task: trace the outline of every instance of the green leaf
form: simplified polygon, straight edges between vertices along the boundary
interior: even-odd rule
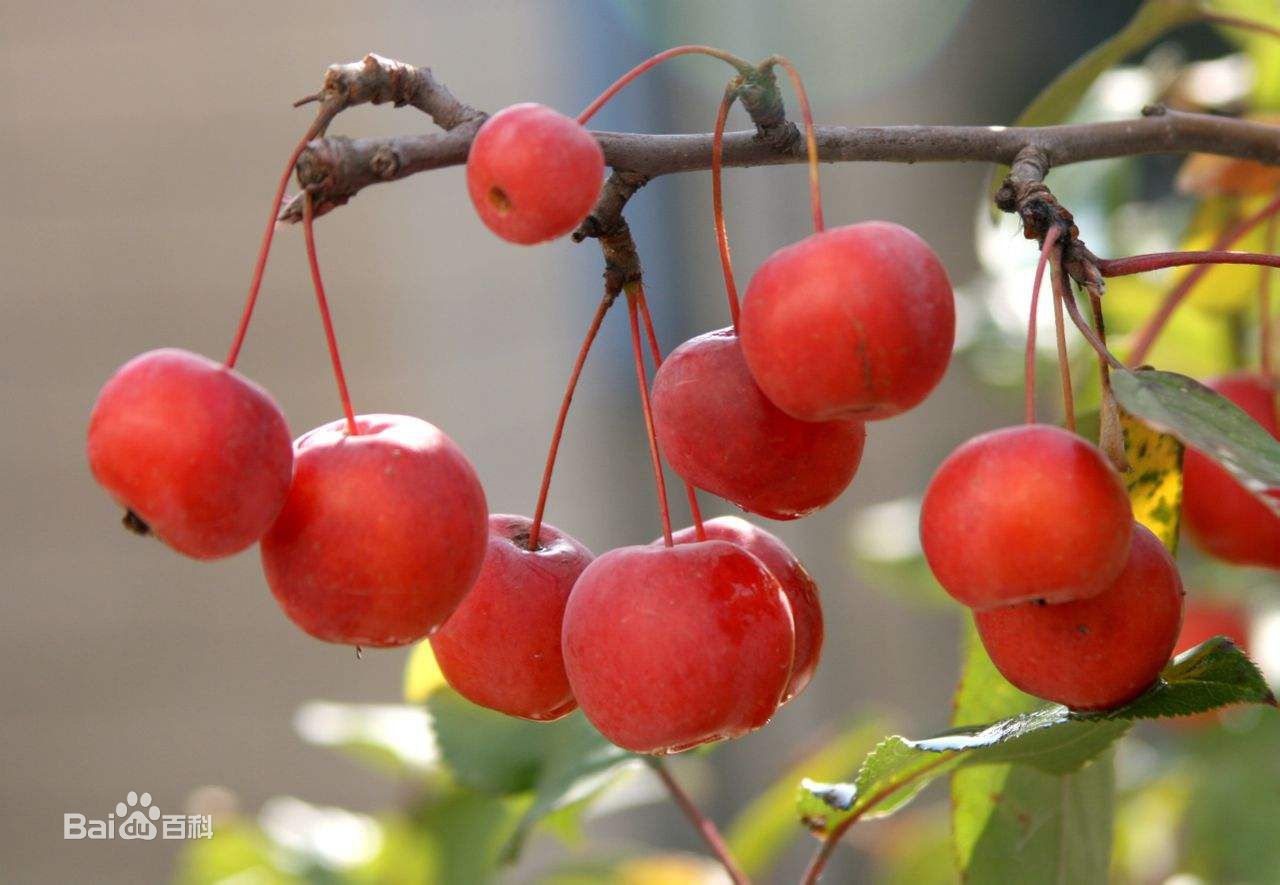
[[[537,723],[506,716],[472,704],[450,689],[437,689],[426,702],[443,761],[461,784],[482,792],[500,795],[532,794],[532,800],[502,848],[501,859],[514,861],[532,827],[548,815],[597,794],[613,779],[621,766],[637,761],[638,757],[611,744],[596,731],[579,711],[551,723]]]
[[[768,871],[797,834],[794,806],[795,786],[806,775],[824,780],[836,780],[856,773],[859,763],[875,745],[877,738],[885,730],[881,722],[873,721],[853,725],[808,754],[738,813],[726,832],[727,844],[747,876],[757,877]]]
[[[1041,126],[1064,122],[1076,110],[1088,89],[1099,76],[1174,28],[1202,18],[1208,10],[1202,0],[1147,0],[1123,28],[1078,59],[1051,81],[1025,109],[1015,122],[1016,126]],[[993,214],[998,214],[990,200],[1009,170],[1002,166],[994,169],[987,191]]]
[[[1117,370],[1112,373],[1113,388],[1117,400],[1123,408],[1158,430],[1172,435],[1216,461],[1276,512],[1280,514],[1280,502],[1264,493],[1267,489],[1280,487],[1280,443],[1247,414],[1225,398],[1191,378],[1173,373],[1142,369],[1135,372]]]
[[[804,780],[799,791],[798,811],[805,824],[822,836],[850,817],[877,817],[887,815],[913,798],[926,784],[941,775],[962,766],[1015,762],[1052,775],[1072,774],[1106,751],[1137,719],[1189,715],[1236,703],[1275,703],[1258,669],[1229,641],[1219,637],[1183,654],[1162,672],[1158,685],[1131,703],[1106,713],[1075,713],[1061,705],[1047,705],[984,725],[957,728],[925,740],[912,740],[896,735],[885,739],[866,757],[853,783],[830,784]],[[1009,695],[1012,702],[1023,703],[1020,697]]]
[[[957,770],[952,782],[953,846],[962,880],[974,882],[1108,882],[1113,811],[1114,771],[1110,750],[1075,773],[1053,775],[1022,764],[978,766]]]

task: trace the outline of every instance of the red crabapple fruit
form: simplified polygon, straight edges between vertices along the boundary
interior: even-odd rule
[[[1058,603],[1089,598],[1109,587],[1124,566],[1132,532],[1131,506],[1122,480],[1098,448],[1074,434],[1050,425],[1030,424],[993,431],[968,440],[944,460],[926,490],[921,509],[921,540],[926,559],[939,582],[955,599],[977,610],[1035,600]]]
[[[1242,485],[1222,467],[1196,450],[1188,448],[1184,456],[1183,520],[1189,535],[1198,546],[1209,554],[1232,563],[1280,569],[1280,517]],[[1208,382],[1208,386],[1240,407],[1274,437],[1280,438],[1280,423],[1277,419],[1277,387],[1261,374],[1237,373]],[[1267,492],[1280,502],[1280,489]]]
[[[1010,683],[1028,693],[1084,712],[1115,708],[1137,697],[1152,685],[1169,660],[1178,637],[1183,615],[1183,586],[1171,555],[1147,528],[1135,523],[1127,562],[1119,576],[1101,593],[1089,599],[1053,605],[1032,603],[975,612],[977,631],[993,663]]]
[[[522,516],[495,514],[489,517],[489,539],[483,565],[476,583],[444,625],[429,638],[442,673],[453,688],[473,703],[521,718],[542,721],[557,719],[576,708],[561,653],[561,635],[565,607],[575,581],[593,558],[591,552],[573,538],[549,525],[541,525],[537,549],[529,549],[531,520]]]
[[[823,614],[816,583],[794,554],[774,535],[736,516],[721,516],[703,522],[706,539],[727,541],[741,547],[758,558],[779,582],[791,610],[795,632],[795,647],[791,673],[783,698],[784,703],[802,692],[813,676],[820,659],[824,636]],[[672,534],[675,544],[695,543],[697,539],[696,528],[689,527]],[[662,543],[661,538],[653,544]]]
[[[567,235],[589,214],[599,196],[604,174],[604,154],[594,137],[573,119],[540,104],[524,103],[504,108],[484,122],[471,144],[466,167],[467,187],[476,210],[486,226],[503,240],[527,246]]]
[[[461,450],[437,428],[420,419],[399,415],[358,415],[356,436],[348,434],[345,419],[326,424],[300,437],[294,444],[294,477],[285,506],[261,543],[263,565],[270,588],[287,616],[309,634],[325,641],[361,646],[388,647],[405,645],[429,635],[447,619],[476,581],[485,553],[488,532],[485,495],[473,468]]]
[[[698,336],[679,346],[663,361],[654,378],[652,398],[655,427],[660,447],[675,471],[692,485],[724,498],[750,512],[772,519],[795,519],[831,503],[850,483],[859,465],[865,440],[865,429],[861,421],[843,420],[812,422],[793,419],[769,401],[752,378],[733,329],[723,329]]]
[[[939,382],[948,366],[954,341],[954,296],[944,268],[928,244],[913,232],[897,224],[873,221],[825,230],[775,252],[756,271],[745,294],[738,328],[746,362],[764,394],[785,413],[807,422],[839,419],[877,420],[892,417],[920,403]]]
[[[159,349],[139,355],[120,368],[102,389],[91,414],[87,442],[88,461],[96,480],[129,512],[126,523],[150,531],[175,550],[197,559],[214,559],[237,553],[260,539],[280,511],[288,493],[293,455],[288,428],[280,409],[266,391],[233,370],[198,354],[176,349]]]
[[[791,613],[779,582],[759,559],[728,541],[711,540],[669,547],[631,546],[608,551],[591,563],[578,579],[565,610],[563,651],[570,684],[583,713],[608,739],[627,750],[652,754],[674,753],[712,741],[736,737],[764,725],[778,707],[790,677],[795,639]]]

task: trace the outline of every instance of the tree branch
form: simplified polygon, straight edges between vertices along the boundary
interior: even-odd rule
[[[1177,112],[1159,106],[1147,108],[1139,119],[1040,127],[959,126],[817,127],[819,154],[825,162],[870,161],[907,163],[953,161],[1011,164],[1025,151],[1033,148],[1044,161],[1043,169],[1091,160],[1149,154],[1202,152],[1280,165],[1280,131],[1268,124],[1211,115]],[[410,104],[429,113],[447,132],[360,139],[331,137],[314,140],[297,163],[300,183],[312,193],[317,214],[324,214],[372,184],[395,181],[420,172],[464,163],[474,134],[485,114],[459,101],[424,68],[416,68],[371,55],[362,62],[330,67],[323,95],[340,92],[344,107],[363,101]],[[711,134],[656,134],[597,132],[608,166],[637,180],[710,168]],[[724,143],[724,165],[742,167],[805,162],[803,145],[773,105],[768,84],[747,83],[743,93],[744,101],[758,89],[772,118],[772,128],[727,133]],[[281,219],[293,223],[301,218],[301,203],[296,197],[282,210]]]

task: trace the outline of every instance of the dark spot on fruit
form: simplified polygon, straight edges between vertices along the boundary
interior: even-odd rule
[[[1079,624],[1076,628],[1077,632],[1083,636],[1087,636],[1090,631],[1087,625],[1083,624]]]
[[[505,192],[500,187],[492,186],[488,193],[488,199],[490,203],[497,211],[501,215],[505,215],[511,210],[512,206],[511,202]]]
[[[150,526],[139,516],[129,508],[125,513],[122,519],[123,526],[128,530],[140,536],[147,536],[151,534]]]

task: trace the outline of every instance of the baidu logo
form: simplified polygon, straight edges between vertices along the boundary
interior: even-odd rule
[[[114,812],[101,819],[89,818],[82,813],[64,813],[64,840],[102,840],[113,839],[150,841],[158,838],[171,839],[212,838],[212,821],[209,815],[162,814],[158,806],[154,805],[150,793],[130,791],[125,800],[116,804]]]

